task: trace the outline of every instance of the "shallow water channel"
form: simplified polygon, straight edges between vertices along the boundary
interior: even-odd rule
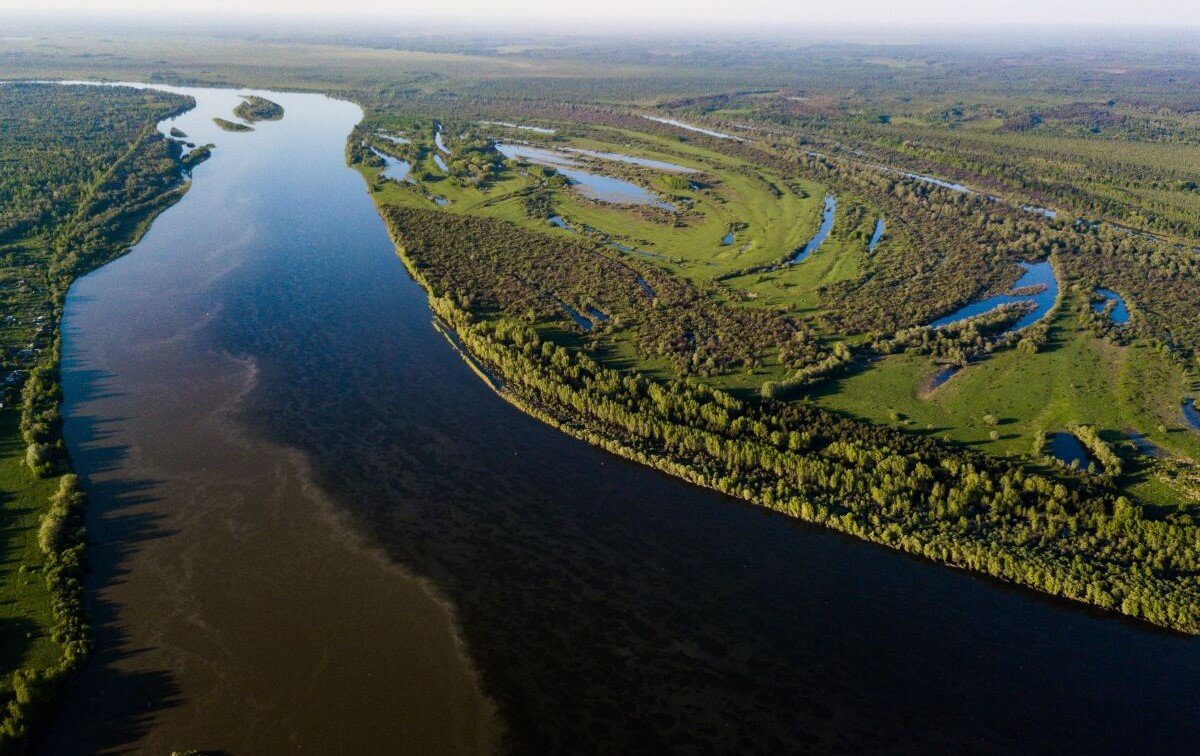
[[[199,107],[173,122],[199,142],[217,145],[186,198],[160,216],[131,254],[76,282],[67,304],[64,350],[66,436],[91,496],[89,601],[98,648],[42,748],[48,754],[153,752],[192,748],[233,753],[468,753],[489,751],[501,736],[519,753],[1032,753],[1067,747],[1084,752],[1193,751],[1200,694],[1200,643],[878,548],[704,491],[581,444],[515,410],[485,386],[432,324],[425,297],[403,270],[359,175],[344,165],[345,138],[362,115],[354,105],[311,94],[258,93],[285,106],[285,118],[240,135],[217,130],[210,118],[229,113],[243,90],[188,90]]]

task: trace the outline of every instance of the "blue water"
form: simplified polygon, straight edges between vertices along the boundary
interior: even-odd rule
[[[873,252],[881,241],[885,231],[885,224],[883,218],[879,218],[876,222],[875,228],[867,246],[869,252]]]
[[[930,386],[930,391],[935,390],[947,382],[962,369],[957,366],[948,366],[943,368],[931,379]]]
[[[560,301],[560,305],[577,325],[585,331],[589,331],[593,330],[594,325],[592,321],[564,302]]]
[[[412,143],[410,139],[403,137],[391,135],[384,132],[376,132],[376,136],[391,142],[398,144],[407,144]]]
[[[571,159],[554,151],[520,145],[497,143],[495,148],[507,159],[524,161],[553,168],[579,188],[580,192],[591,198],[607,203],[648,205],[671,211],[677,210],[674,205],[659,198],[653,193],[631,182],[577,168]]]
[[[441,155],[434,154],[433,158],[435,162],[441,171],[448,173],[449,171],[448,167]]]
[[[1039,214],[1051,219],[1055,219],[1057,216],[1057,211],[1047,208],[1029,205],[1023,205],[1022,209],[1028,212]]]
[[[439,206],[446,206],[450,204],[450,200],[446,198],[438,196],[433,196],[433,202]]]
[[[1196,410],[1195,399],[1189,397],[1183,404],[1182,410],[1185,419],[1192,428],[1196,430],[1200,430],[1200,410]]]
[[[985,314],[1004,304],[1023,302],[1032,302],[1036,304],[1035,309],[1023,316],[1009,331],[1019,331],[1038,322],[1049,310],[1057,299],[1058,283],[1049,260],[1041,263],[1019,263],[1026,272],[1014,283],[1013,290],[1042,285],[1045,289],[1035,294],[1014,296],[1010,294],[996,295],[967,305],[955,312],[934,321],[930,325],[936,329],[970,318]]]
[[[1124,325],[1128,323],[1130,319],[1130,315],[1126,304],[1121,296],[1112,290],[1104,288],[1097,288],[1096,293],[1105,299],[1105,301],[1093,303],[1093,310],[1097,312],[1103,312],[1109,300],[1116,303],[1111,312],[1110,316],[1113,322],[1118,325]]]
[[[658,123],[670,125],[686,130],[695,132],[721,139],[741,142],[746,140],[736,136],[700,127],[673,119],[645,115],[644,118]]]
[[[652,298],[656,295],[654,290],[643,277],[639,275],[637,278],[637,282],[646,294]]]
[[[373,154],[385,161],[386,165],[382,171],[382,176],[399,182],[406,181],[411,170],[411,165],[406,161],[395,158],[373,148],[370,148]]]
[[[551,135],[556,133],[556,129],[552,128],[517,124],[511,122],[489,121],[480,121],[481,124],[499,126],[543,134]]]
[[[547,222],[556,227],[569,231],[573,233],[577,233],[575,229],[570,226],[560,215],[555,215],[547,218]]]
[[[1054,457],[1068,466],[1077,466],[1081,470],[1087,470],[1091,461],[1081,442],[1072,433],[1058,432],[1051,434],[1047,437],[1049,453]]]
[[[722,236],[721,245],[724,246],[732,245],[735,240],[735,234],[733,231],[729,231],[723,238]]]
[[[442,136],[443,134],[440,122],[435,129],[435,143],[438,149],[439,150],[447,155],[453,154],[445,145]]]
[[[621,153],[598,151],[580,148],[564,147],[564,151],[590,157],[641,166],[672,173],[695,173],[696,169],[691,168],[673,163],[634,156]]]
[[[912,179],[962,193],[973,193],[971,189],[965,185],[951,182],[925,175],[907,172],[901,172],[902,175]]]
[[[825,199],[822,214],[822,222],[815,236],[800,249],[796,251],[795,255],[789,260],[787,264],[796,264],[803,261],[820,247],[829,234],[835,221],[836,205],[836,198],[832,195],[827,195]]]
[[[608,322],[609,318],[605,313],[594,307],[590,306],[586,308],[586,313],[600,323]]]

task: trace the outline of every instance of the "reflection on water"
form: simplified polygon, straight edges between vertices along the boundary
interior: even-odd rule
[[[741,142],[745,140],[740,137],[717,131],[701,127],[674,119],[643,115],[648,120],[663,124],[670,125],[686,130],[695,132],[720,139]]]
[[[552,128],[518,124],[510,122],[494,121],[480,121],[479,123],[486,125],[493,125],[522,130],[543,134],[556,134],[556,129]]]
[[[882,239],[885,231],[885,223],[883,218],[879,218],[876,222],[872,235],[868,242],[868,251],[873,252],[876,248]]]
[[[1058,291],[1058,283],[1050,261],[1045,261],[1040,263],[1019,263],[1025,272],[1012,287],[1015,294],[1007,293],[986,298],[972,303],[951,314],[934,321],[931,326],[935,328],[943,327],[957,322],[988,313],[1004,304],[1030,303],[1034,306],[1012,326],[1008,331],[1019,331],[1040,321],[1052,307],[1057,299]],[[1033,292],[1027,294],[1023,290]]]
[[[809,242],[795,252],[794,256],[789,260],[789,264],[796,264],[802,262],[806,259],[821,246],[831,231],[835,221],[836,205],[836,198],[832,195],[827,195],[823,204],[821,224],[817,232]]]
[[[1102,297],[1102,301],[1093,304],[1093,308],[1095,312],[1104,312],[1109,302],[1114,302],[1110,315],[1112,322],[1117,325],[1124,325],[1128,323],[1130,319],[1130,315],[1124,299],[1118,294],[1110,289],[1102,288],[1097,288],[1095,293]]]
[[[614,458],[533,420],[494,395],[433,328],[424,294],[407,278],[356,174],[343,166],[344,142],[358,109],[314,96],[265,93],[289,110],[279,127],[221,141],[186,198],[160,218],[134,254],[79,282],[69,304],[66,367],[68,437],[95,496],[89,513],[95,570],[91,585],[101,649],[46,747],[48,754],[135,750],[158,754],[186,746],[240,753],[467,753],[492,730],[436,595],[453,607],[463,639],[517,753],[1036,753],[1068,747],[1086,752],[1194,752],[1200,654],[1196,641],[1153,631],[796,523]]]
[[[623,153],[600,151],[570,147],[562,147],[563,151],[603,160],[607,160],[631,164],[671,173],[695,173],[695,169],[673,163],[628,155]]]
[[[1188,398],[1183,404],[1182,410],[1185,419],[1192,428],[1196,430],[1200,430],[1200,410],[1197,409],[1194,398]]]
[[[261,754],[302,748],[315,752],[387,753],[400,741],[423,753],[465,754],[489,752],[499,732],[493,710],[463,649],[449,606],[427,579],[410,574],[362,536],[342,505],[315,481],[320,469],[283,436],[273,442],[245,412],[312,387],[299,363],[282,379],[270,345],[287,339],[324,364],[340,339],[391,341],[397,301],[371,300],[377,312],[358,312],[355,326],[332,315],[354,301],[344,273],[400,291],[407,283],[359,176],[344,163],[345,139],[362,114],[356,106],[317,95],[256,92],[284,106],[288,116],[267,129],[229,136],[210,121],[239,102],[235,91],[184,89],[199,106],[159,128],[179,127],[201,142],[216,144],[212,158],[197,168],[189,194],[159,217],[131,254],[75,282],[66,305],[63,353],[65,436],[90,493],[88,598],[98,648],[45,742],[45,753],[142,752],[161,755],[183,747]],[[322,423],[325,413],[313,406],[308,422]]]
[[[384,161],[385,167],[381,172],[384,177],[400,182],[407,180],[411,170],[411,165],[406,161],[393,157],[371,147],[371,152]]]
[[[552,168],[567,179],[585,195],[596,200],[617,204],[630,204],[649,205],[672,211],[676,209],[674,205],[659,198],[652,192],[632,182],[581,169],[567,156],[559,152],[523,145],[498,143],[494,146],[506,159],[523,161]]]
[[[1087,470],[1092,462],[1084,446],[1073,434],[1065,432],[1057,432],[1047,435],[1048,449],[1050,454],[1064,464],[1070,467],[1075,467],[1081,470]]]

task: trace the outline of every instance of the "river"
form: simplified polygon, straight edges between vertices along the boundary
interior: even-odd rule
[[[358,175],[343,164],[345,137],[360,115],[357,107],[315,95],[258,93],[285,106],[285,118],[244,134],[221,132],[210,121],[239,102],[234,91],[190,90],[200,105],[177,122],[194,142],[217,144],[185,198],[161,216],[131,254],[76,282],[67,305],[64,348],[65,435],[91,496],[89,599],[99,646],[44,745],[45,753],[165,753],[176,747],[237,753],[486,753],[503,733],[519,753],[1043,752],[1055,746],[1087,752],[1194,751],[1200,692],[1200,642],[906,557],[742,504],[591,449],[521,414],[490,392],[433,327],[423,293],[406,276]]]

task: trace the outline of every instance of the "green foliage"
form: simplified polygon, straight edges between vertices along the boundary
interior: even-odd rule
[[[83,498],[76,476],[64,473],[70,466],[61,435],[58,328],[68,287],[76,277],[122,254],[155,214],[183,195],[180,150],[155,130],[155,122],[191,107],[190,98],[129,89],[35,85],[0,86],[4,105],[0,112],[0,209],[0,263],[8,324],[0,328],[0,341],[10,381],[4,399],[20,398],[19,443],[26,467],[40,478],[60,475],[55,492],[38,505],[39,521],[25,536],[31,543],[15,552],[24,555],[7,563],[0,576],[11,570],[43,576],[46,586],[24,616],[16,615],[38,631],[28,633],[29,643],[40,648],[46,634],[55,649],[52,659],[5,648],[5,656],[24,666],[0,670],[0,753],[22,753],[47,717],[60,688],[85,659],[90,643],[83,605]],[[13,590],[25,581],[8,579],[5,604],[26,600]],[[32,479],[16,494],[21,501],[44,485]],[[188,165],[208,156],[204,148]],[[11,445],[19,445],[14,426]]]
[[[246,122],[253,123],[259,121],[271,121],[283,119],[284,113],[283,107],[273,101],[254,95],[242,95],[244,101],[235,107],[234,115]]]

